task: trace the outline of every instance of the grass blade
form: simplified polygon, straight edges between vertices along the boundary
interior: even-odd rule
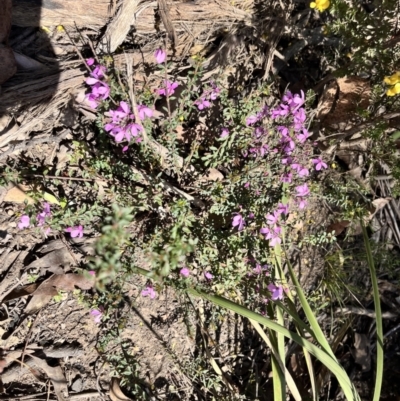
[[[250,322],[259,334],[260,336],[271,350],[271,352],[279,366],[280,371],[284,374],[289,389],[293,397],[297,401],[301,401],[302,399],[294,380],[287,369],[284,363],[284,360],[281,359],[277,350],[273,345],[258,322],[251,319],[249,319]],[[284,393],[283,399],[286,399],[285,393]],[[275,395],[275,390],[274,393],[274,400],[276,400]],[[275,382],[275,375],[274,380]]]
[[[383,376],[384,351],[383,346],[383,329],[382,316],[379,291],[374,262],[370,244],[369,240],[363,220],[361,219],[361,223],[366,251],[368,264],[370,272],[371,280],[373,291],[374,304],[376,317],[376,325],[377,329],[376,333],[377,339],[377,363],[376,370],[375,387],[374,392],[373,401],[379,401],[381,392]]]

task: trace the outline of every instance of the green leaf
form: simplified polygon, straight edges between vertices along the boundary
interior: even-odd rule
[[[56,197],[53,195],[47,192],[43,192],[43,199],[51,204],[60,205],[60,204]]]

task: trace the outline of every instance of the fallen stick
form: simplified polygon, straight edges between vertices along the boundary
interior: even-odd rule
[[[55,26],[59,25],[72,26],[76,25],[84,27],[91,26],[104,26],[111,15],[110,14],[110,0],[46,0],[38,1],[14,0],[12,10],[12,24],[18,26],[25,27]]]

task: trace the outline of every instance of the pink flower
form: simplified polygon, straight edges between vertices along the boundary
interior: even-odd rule
[[[199,110],[202,110],[207,108],[210,107],[211,103],[207,100],[205,98],[201,98],[194,102],[194,104],[196,104]]]
[[[297,193],[296,196],[299,197],[303,197],[308,196],[310,192],[306,182],[302,185],[298,186],[295,188]]]
[[[152,300],[153,299],[157,296],[157,292],[154,290],[152,286],[147,286],[141,293],[142,296],[145,297],[149,296]]]
[[[171,96],[173,93],[174,95],[175,89],[180,85],[176,82],[172,82],[168,80],[165,80],[164,82],[165,88],[157,89],[157,93],[160,95]]]
[[[303,128],[301,134],[296,135],[297,138],[300,143],[305,143],[308,138],[310,135],[307,129]]]
[[[221,130],[221,134],[220,137],[223,138],[227,137],[229,134],[229,129],[227,128],[222,128]]]
[[[267,222],[269,225],[273,225],[277,223],[279,219],[279,213],[276,211],[274,211],[273,214],[268,214],[266,217]]]
[[[315,168],[318,172],[319,171],[322,169],[327,169],[327,165],[321,158],[317,158],[312,160],[313,164],[315,164]]]
[[[93,91],[85,96],[85,97],[88,101],[89,105],[92,109],[96,109],[98,106],[99,101],[104,100],[108,98],[110,93],[110,89],[108,85],[106,83],[99,81],[92,86],[91,91]]]
[[[204,274],[205,278],[209,281],[210,281],[215,277],[209,272],[204,272]]]
[[[46,218],[51,216],[50,205],[48,202],[44,202],[42,212],[38,214],[36,218],[38,223],[37,225],[40,226],[44,225],[45,221]]]
[[[99,324],[101,323],[101,319],[104,311],[102,307],[98,308],[100,309],[93,309],[90,311],[90,315],[94,318],[94,322],[97,324]]]
[[[145,105],[139,105],[137,106],[138,110],[139,117],[142,121],[143,120],[147,117],[150,118],[153,116],[153,110],[148,107]]]
[[[165,51],[161,49],[157,49],[154,54],[156,60],[158,64],[159,64],[163,63],[166,59],[166,53]]]
[[[86,60],[86,62],[88,66],[92,66],[95,62],[94,58],[90,58]]]
[[[247,126],[252,125],[259,121],[258,117],[256,115],[252,115],[246,118],[246,124]]]
[[[87,272],[91,275],[94,276],[96,275],[96,274],[94,270],[91,270]]]
[[[281,233],[281,229],[279,226],[275,226],[272,230],[266,227],[260,229],[260,233],[264,235],[266,240],[270,240],[269,245],[272,247],[276,246],[276,245],[281,243],[281,238],[279,237]]]
[[[271,283],[267,287],[268,289],[271,293],[271,300],[275,301],[278,300],[282,300],[283,298],[283,290],[282,286],[279,285],[277,286]]]
[[[69,227],[66,229],[65,230],[65,231],[70,233],[72,239],[73,238],[77,238],[75,237],[82,238],[83,236],[83,226],[79,225],[80,226]]]
[[[289,211],[289,204],[287,204],[279,203],[277,210],[278,213],[287,215]]]
[[[18,228],[21,229],[28,228],[30,225],[30,217],[27,215],[22,215],[18,224]]]
[[[236,214],[233,219],[232,222],[232,227],[237,227],[238,229],[238,231],[242,231],[244,228],[245,222],[241,214]]]
[[[186,267],[185,267],[181,269],[180,272],[181,275],[186,278],[189,277],[190,273],[190,270]]]
[[[307,200],[300,198],[298,204],[299,209],[302,210],[307,206]]]
[[[281,178],[281,182],[286,183],[291,183],[292,179],[292,173],[286,173],[288,174],[284,174]]]
[[[219,95],[220,91],[221,90],[217,87],[215,85],[210,94],[210,100],[216,100]]]

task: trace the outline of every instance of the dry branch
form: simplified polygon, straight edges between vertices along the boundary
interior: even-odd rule
[[[109,23],[106,31],[98,47],[102,52],[106,52],[113,53],[117,48],[125,39],[131,27],[131,26],[135,24],[135,16],[138,6],[139,0],[124,0],[124,1],[117,14],[113,20]]]
[[[59,25],[72,26],[76,25],[84,27],[89,26],[104,26],[110,16],[110,0],[42,0],[42,2],[33,2],[25,0],[13,0],[12,21],[13,25],[25,27],[34,26],[54,26]]]
[[[224,0],[202,0],[198,2],[182,2],[180,3],[168,1],[166,3],[173,26],[177,35],[188,33],[194,38],[207,31],[217,31],[219,28],[228,26],[236,22],[251,23],[252,13],[252,7],[247,5],[246,10],[238,7],[232,6],[230,1]],[[145,8],[140,14],[140,18],[138,18],[135,27],[137,31],[142,34],[151,34],[155,33],[159,30],[164,31],[165,29],[163,25],[156,22],[157,3],[151,3],[151,5]]]

